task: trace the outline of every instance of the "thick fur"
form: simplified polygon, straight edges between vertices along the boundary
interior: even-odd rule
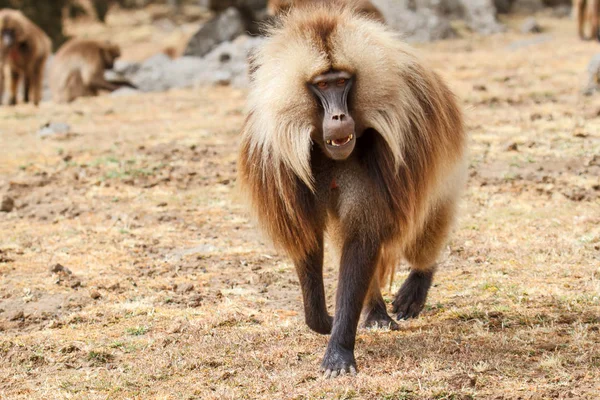
[[[327,2],[331,0],[269,0],[267,8],[269,15],[278,15],[286,13],[293,7],[306,7],[315,4]],[[362,14],[370,17],[381,22],[385,22],[385,19],[379,9],[368,0],[345,0],[344,2],[349,6],[355,9]]]
[[[24,81],[24,101],[29,103],[30,99],[37,106],[41,99],[44,67],[51,50],[51,40],[42,30],[19,11],[10,9],[2,9],[0,13],[0,32],[6,29],[14,30],[15,34],[15,43],[9,48],[5,48],[0,42],[0,66],[3,66],[4,72],[10,83],[10,93],[9,102],[12,106],[17,103],[17,90],[22,77]],[[0,79],[2,86],[1,95],[4,88],[4,82]]]
[[[600,41],[600,0],[573,0],[573,9],[576,13],[578,28],[578,35],[583,40],[592,39],[596,39]],[[587,37],[585,33],[585,27],[587,21],[591,29],[591,36]]]
[[[105,70],[113,67],[114,62],[120,55],[120,49],[117,45],[107,42],[79,39],[73,39],[63,45],[56,55],[52,65],[51,74],[51,88],[55,102],[62,103],[71,102],[81,96],[97,96],[100,90],[114,91],[121,86],[105,81],[104,74]]]
[[[466,136],[463,127],[462,114],[454,96],[439,76],[423,65],[398,36],[379,23],[359,14],[341,1],[296,8],[283,16],[279,26],[273,28],[264,45],[254,56],[253,64],[255,68],[249,99],[249,114],[243,128],[239,165],[239,179],[248,196],[261,224],[272,239],[290,255],[296,265],[304,297],[306,323],[316,332],[332,334],[322,366],[333,375],[354,369],[354,340],[361,308],[366,316],[366,326],[383,325],[397,328],[387,313],[379,288],[393,272],[401,256],[410,261],[413,273],[396,296],[394,306],[399,318],[416,317],[422,308],[434,273],[436,260],[443,247],[454,218],[457,198],[463,185]],[[358,139],[353,154],[343,162],[327,158],[315,138],[320,134],[320,105],[307,87],[312,78],[332,70],[347,71],[356,77],[349,100],[350,112],[356,122]],[[322,272],[323,235],[326,230],[340,254],[340,269],[335,318],[328,317],[323,293]]]

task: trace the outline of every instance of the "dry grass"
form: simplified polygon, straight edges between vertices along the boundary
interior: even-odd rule
[[[291,263],[262,240],[236,200],[234,187],[237,134],[243,121],[244,93],[226,88],[178,91],[125,98],[104,97],[79,101],[70,107],[44,103],[39,109],[25,106],[0,109],[0,193],[15,197],[17,210],[0,215],[0,398],[23,399],[85,398],[264,399],[336,398],[341,399],[598,398],[600,384],[600,96],[585,98],[579,94],[588,60],[599,50],[597,44],[577,41],[571,20],[540,20],[549,29],[547,41],[518,48],[512,43],[536,38],[509,33],[487,38],[471,37],[419,47],[424,57],[447,78],[464,101],[471,138],[471,174],[459,224],[445,255],[422,318],[403,324],[401,332],[359,331],[357,349],[360,376],[324,381],[317,370],[328,338],[314,334],[303,324],[299,287]],[[34,133],[46,121],[65,121],[72,125],[74,136],[43,140]],[[332,307],[336,269],[331,261],[326,268],[326,286]],[[73,274],[49,272],[57,262],[71,270]],[[395,291],[406,274],[400,272],[393,286]]]

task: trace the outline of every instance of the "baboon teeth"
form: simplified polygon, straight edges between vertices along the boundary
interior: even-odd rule
[[[331,140],[327,140],[327,144],[335,147],[339,147],[344,145],[350,142],[353,138],[353,134],[352,134],[347,137],[340,139]]]

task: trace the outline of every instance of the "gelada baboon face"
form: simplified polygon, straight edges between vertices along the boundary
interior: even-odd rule
[[[107,42],[102,49],[102,56],[104,63],[106,69],[113,69],[115,60],[121,56],[120,46]]]
[[[19,17],[20,12],[11,10],[6,10],[0,17],[0,33],[1,47],[4,49],[10,49],[24,41],[25,33],[23,27],[23,23]]]
[[[321,129],[322,137],[316,140],[323,146],[326,153],[329,157],[335,160],[343,160],[349,157],[354,149],[356,141],[355,122],[349,110],[348,102],[349,94],[353,86],[354,78],[350,73],[343,71],[337,71],[333,70],[315,77],[308,83],[309,90],[314,94],[316,99],[319,103],[322,114],[322,127]]]

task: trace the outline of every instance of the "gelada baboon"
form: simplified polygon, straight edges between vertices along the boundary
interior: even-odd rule
[[[269,15],[277,15],[288,12],[294,6],[300,7],[312,4],[316,4],[329,2],[331,0],[269,0],[267,8]],[[378,8],[368,0],[347,0],[343,1],[349,6],[353,7],[360,13],[368,16],[381,22],[385,22],[385,19]]]
[[[359,15],[339,2],[333,1],[327,5],[292,10],[269,34],[264,44],[256,53],[254,63],[256,69],[249,96],[249,114],[242,130],[239,160],[239,180],[261,224],[273,240],[289,254],[295,265],[303,296],[306,323],[315,332],[331,335],[322,363],[326,376],[331,377],[347,372],[356,373],[354,346],[361,310],[365,317],[365,326],[399,327],[388,314],[380,289],[402,256],[411,264],[411,272],[393,300],[393,312],[401,319],[417,317],[422,309],[433,278],[436,262],[447,238],[463,183],[466,140],[461,111],[453,94],[439,76],[421,63],[407,46],[381,24]],[[325,231],[341,254],[334,318],[328,314],[323,281],[323,243]]]
[[[582,40],[586,40],[587,38],[585,34],[585,26],[586,20],[591,27],[591,35],[590,40],[595,38],[600,41],[600,27],[599,23],[600,19],[600,0],[573,0],[573,8],[576,12],[578,27],[578,32],[579,36]]]
[[[8,76],[10,84],[10,91],[9,104],[14,105],[17,101],[17,90],[22,77],[24,81],[24,102],[28,103],[31,99],[36,106],[41,100],[44,66],[51,49],[51,41],[45,33],[18,10],[4,9],[0,11],[0,63],[3,67],[3,72]]]
[[[122,86],[105,80],[104,74],[106,69],[112,69],[115,61],[121,55],[119,46],[108,42],[80,39],[72,39],[60,48],[53,61],[50,76],[50,83],[54,101],[60,103],[71,102],[78,97],[89,96],[96,96],[102,90],[113,91]]]

